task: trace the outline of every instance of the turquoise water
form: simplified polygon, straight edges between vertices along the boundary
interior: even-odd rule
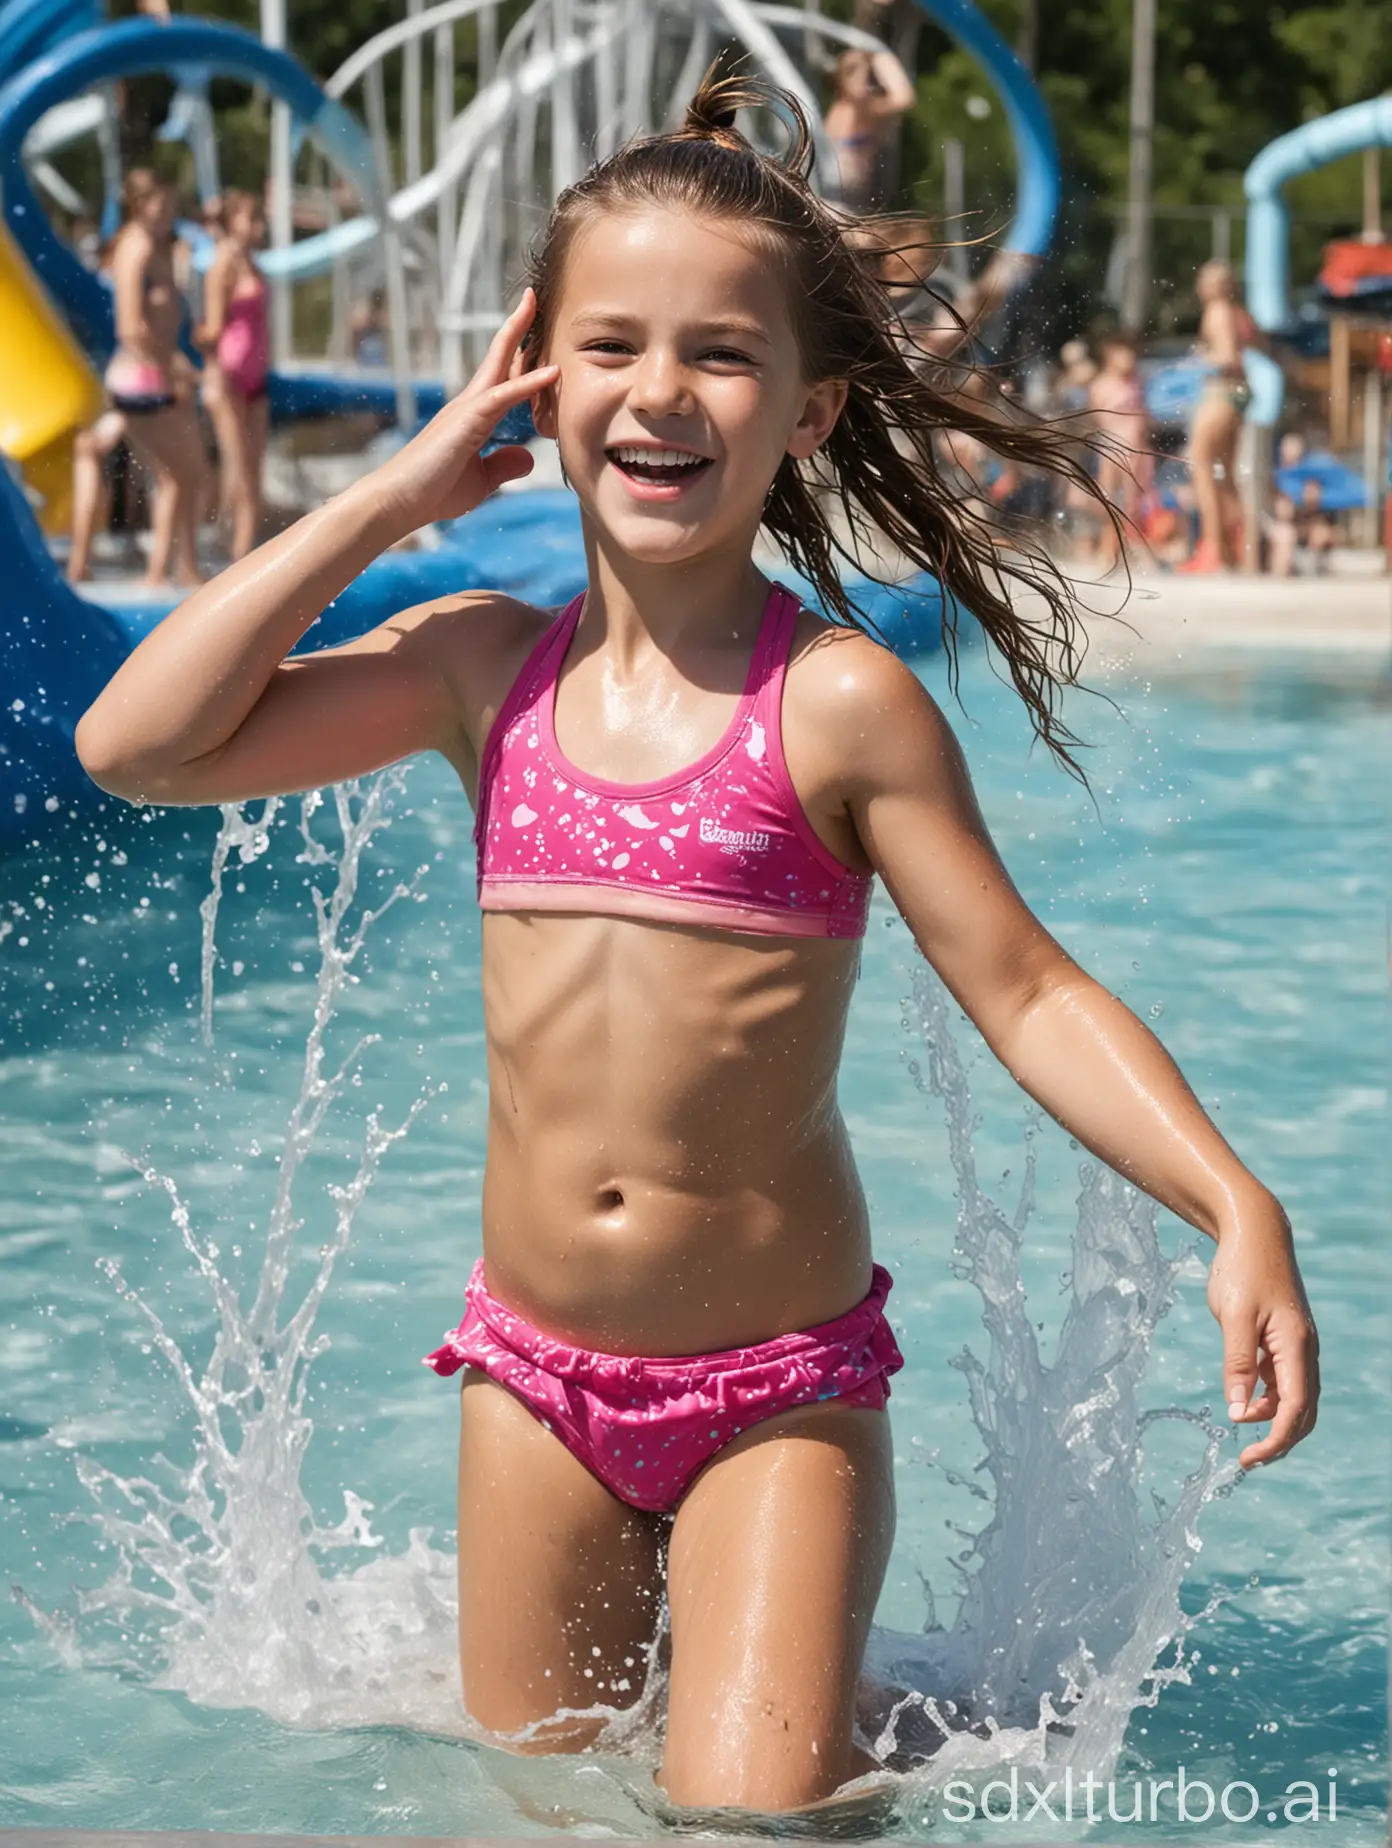
[[[391,1130],[420,1105],[406,1138],[384,1149],[320,1308],[303,1412],[276,1421],[249,1552],[217,1560],[200,1543],[192,1401],[158,1348],[165,1329],[199,1374],[213,1352],[212,1281],[254,1291],[315,1003],[318,944],[306,886],[333,874],[307,854],[296,803],[276,815],[263,856],[229,859],[217,932],[215,1040],[201,1038],[200,945],[217,813],[141,815],[113,808],[0,867],[3,1371],[0,1550],[16,1597],[3,1621],[7,1724],[0,1742],[0,1825],[420,1834],[652,1833],[648,1736],[592,1760],[514,1761],[457,1735],[448,1624],[455,1398],[417,1360],[454,1320],[476,1241],[485,1107],[467,807],[442,764],[422,760],[361,864],[367,903],[420,879],[368,933],[328,1030],[331,1063],[375,1032],[303,1165],[289,1297],[297,1302],[335,1238],[334,1186],[353,1179],[370,1110]],[[1248,1781],[1262,1802],[1255,1822],[1177,1823],[1170,1798],[1155,1823],[1127,1827],[1154,1840],[1384,1840],[1388,1461],[1384,874],[1388,685],[1269,662],[1113,692],[1123,710],[1081,704],[1098,807],[1028,750],[1024,724],[979,657],[967,664],[962,735],[990,824],[1022,891],[1069,948],[1159,1030],[1231,1140],[1288,1204],[1325,1345],[1326,1389],[1319,1430],[1292,1458],[1229,1491],[1231,1441],[1206,1465],[1201,1408],[1220,1406],[1219,1350],[1197,1263],[1180,1266],[1149,1352],[1132,1340],[1137,1405],[1190,1414],[1148,1424],[1131,1500],[1073,1474],[1046,1434],[986,1471],[961,1350],[989,1359],[980,1290],[952,1250],[962,1182],[938,1099],[923,1095],[925,991],[905,929],[877,901],[842,1087],[908,1363],[893,1396],[901,1521],[871,1665],[905,1689],[943,1695],[989,1615],[1045,1640],[1054,1665],[1082,1642],[1100,1659],[1086,1721],[1049,1741],[1074,1770],[1115,1777],[1124,1816],[1134,1778]],[[1080,1155],[1052,1124],[1033,1129],[1020,1096],[954,1013],[980,1183],[1013,1215],[1030,1151],[1037,1198],[1017,1261],[1043,1361],[1054,1359],[1079,1257],[1118,1243],[1163,1286],[1171,1273],[1109,1196],[1078,1212]],[[1104,1823],[963,1821],[944,1803],[941,1770],[912,1764],[912,1698],[900,1718],[901,1768],[875,1830],[947,1841],[1109,1839]],[[1120,1628],[1070,1636],[1079,1592],[1036,1570],[1022,1533],[1070,1532],[1079,1576],[1140,1588]],[[953,1740],[963,1765],[1022,1764],[1044,1681],[1026,1677],[1001,1741]],[[1338,1824],[1264,1819],[1288,1783],[1310,1779],[1324,1802],[1334,1772]],[[968,1556],[1004,1479],[1003,1521],[989,1565]],[[158,1175],[175,1180],[205,1260],[189,1256]],[[1159,1590],[1169,1573],[1195,1626],[1183,1637]],[[1198,1238],[1162,1215],[1158,1245],[1171,1255]],[[1007,1341],[991,1379],[1032,1379]],[[318,1579],[296,1550],[312,1509]],[[332,848],[338,831],[328,808],[311,827]],[[176,1592],[151,1567],[178,1561]]]

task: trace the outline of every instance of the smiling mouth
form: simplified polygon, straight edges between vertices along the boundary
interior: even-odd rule
[[[607,459],[622,473],[635,481],[657,485],[675,485],[692,481],[711,466],[711,460],[685,451],[619,445],[606,450]]]

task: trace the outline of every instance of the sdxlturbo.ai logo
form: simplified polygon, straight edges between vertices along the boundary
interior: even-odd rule
[[[1238,1779],[1216,1788],[1204,1779],[1190,1779],[1181,1765],[1175,1778],[1138,1778],[1100,1781],[1089,1772],[1077,1778],[1069,1766],[1061,1778],[1040,1784],[1020,1775],[1019,1767],[1012,1767],[1008,1777],[989,1781],[978,1792],[966,1779],[948,1781],[941,1794],[947,1820],[1007,1823],[1088,1821],[1117,1824],[1168,1821],[1199,1825],[1220,1818],[1232,1823],[1320,1822],[1337,1818],[1337,1770],[1331,1766],[1323,1798],[1319,1785],[1309,1780],[1295,1780],[1264,1800],[1253,1783]]]

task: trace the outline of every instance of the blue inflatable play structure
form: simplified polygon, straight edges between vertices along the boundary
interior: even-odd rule
[[[96,0],[0,0],[0,200],[10,237],[83,349],[100,366],[114,339],[111,293],[54,231],[26,168],[25,141],[49,110],[93,88],[153,70],[205,84],[209,74],[255,84],[292,111],[296,126],[329,159],[361,203],[358,218],[282,250],[266,253],[267,272],[313,274],[385,226],[398,207],[384,185],[381,152],[358,119],[290,57],[235,27],[192,18],[103,22]],[[0,459],[0,552],[8,590],[0,623],[0,850],[24,845],[50,817],[88,801],[95,792],[76,761],[72,740],[76,721],[125,656],[178,600],[173,593],[77,594],[57,571],[16,473]],[[438,531],[434,548],[380,558],[319,617],[300,646],[311,649],[346,641],[413,603],[465,589],[500,588],[545,606],[564,602],[583,586],[585,571],[578,506],[568,490],[523,488],[497,496],[467,518]],[[920,0],[920,5],[978,61],[1002,101],[1018,161],[1016,208],[1004,248],[1030,259],[1044,256],[1059,203],[1059,162],[1048,112],[1023,66],[970,0]],[[910,656],[941,647],[942,599],[935,582],[922,578],[895,587],[847,577],[851,597],[895,652]],[[294,419],[364,409],[389,419],[401,410],[401,395],[391,382],[313,372],[271,374],[272,416]],[[444,399],[441,385],[412,381],[417,417],[432,416]],[[525,416],[498,432],[498,440],[526,440],[531,426]],[[792,573],[781,573],[792,588],[811,593]]]

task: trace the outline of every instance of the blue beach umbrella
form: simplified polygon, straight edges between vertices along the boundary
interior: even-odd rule
[[[1298,463],[1276,471],[1275,482],[1278,491],[1299,503],[1307,482],[1314,481],[1321,487],[1321,509],[1330,512],[1340,512],[1367,506],[1366,487],[1361,477],[1351,468],[1327,452],[1316,452],[1305,457]]]

